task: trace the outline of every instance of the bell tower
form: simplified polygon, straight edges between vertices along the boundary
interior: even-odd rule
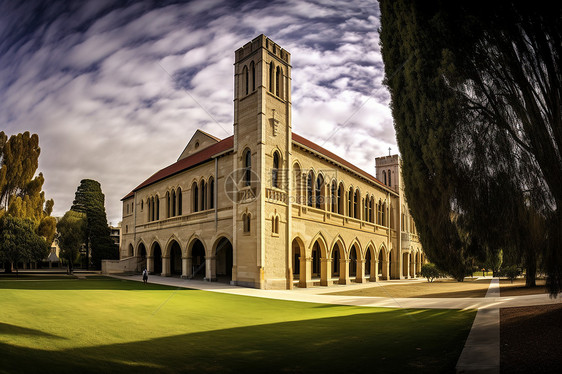
[[[286,281],[285,269],[276,269],[266,261],[266,251],[280,251],[285,257],[286,239],[288,232],[288,201],[283,205],[276,204],[272,208],[267,200],[273,190],[277,192],[276,197],[288,196],[289,174],[282,171],[288,170],[291,145],[291,77],[290,54],[266,36],[262,34],[235,51],[234,75],[234,160],[233,170],[238,170],[239,190],[239,199],[233,206],[234,244],[234,270],[236,284],[260,288],[269,288],[275,285],[265,283],[264,279],[275,279],[284,286]],[[278,217],[277,233],[272,233],[274,217]],[[271,243],[272,238],[278,239]]]

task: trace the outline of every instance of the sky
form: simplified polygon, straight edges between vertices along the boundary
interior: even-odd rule
[[[379,9],[376,0],[355,0],[223,1],[219,0],[165,1],[66,0],[32,1],[0,0],[0,130],[10,135],[28,131],[39,134],[41,152],[38,169],[45,177],[44,192],[55,201],[53,215],[62,216],[70,207],[81,179],[94,179],[100,182],[105,196],[108,221],[115,225],[121,220],[121,198],[158,170],[175,162],[197,128],[221,138],[233,135],[233,73],[234,51],[262,33],[292,54],[292,130],[311,140],[371,173],[375,173],[375,157],[398,152],[390,107],[390,95],[383,85],[384,71],[379,42]]]

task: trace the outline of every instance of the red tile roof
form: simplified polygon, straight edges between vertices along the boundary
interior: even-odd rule
[[[384,184],[375,177],[354,165],[342,158],[320,146],[297,134],[292,133],[292,140],[323,155],[352,170],[356,172],[364,177],[369,180],[376,183],[389,190],[395,193],[395,192],[389,189],[389,187]]]
[[[121,199],[124,200],[134,196],[134,192],[159,181],[210,160],[213,156],[233,148],[233,135],[192,155],[180,160],[169,166],[157,172],[131,191],[129,194]],[[380,185],[389,191],[394,192],[375,177],[333,153],[297,134],[293,133],[292,136],[293,141],[313,150],[334,161],[356,172],[367,179]]]
[[[134,196],[134,192],[154,183],[161,180],[196,166],[209,160],[214,156],[227,150],[233,148],[233,136],[224,139],[219,142],[208,147],[198,152],[178,161],[171,165],[157,172],[150,177],[135,188],[127,195],[120,200],[124,200]]]

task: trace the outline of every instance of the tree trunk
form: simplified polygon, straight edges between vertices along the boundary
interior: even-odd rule
[[[526,282],[525,287],[536,287],[536,274],[537,268],[536,259],[536,255],[533,249],[529,248],[526,254]]]

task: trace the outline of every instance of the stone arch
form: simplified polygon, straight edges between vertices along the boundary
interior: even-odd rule
[[[133,257],[134,255],[134,248],[132,244],[133,243],[130,243],[127,248],[127,257]]]
[[[212,253],[211,260],[212,258],[210,269],[207,269],[207,279],[215,279],[224,283],[230,283],[233,278],[233,268],[234,264],[233,247],[231,239],[224,235],[217,237],[212,246],[211,253]]]
[[[177,275],[182,275],[182,256],[181,245],[178,239],[173,236],[168,242],[165,250],[167,259],[166,264],[164,271],[166,274]]]
[[[182,247],[182,243],[180,239],[174,234],[172,234],[172,236],[167,240],[164,251],[163,252],[163,257],[167,257],[170,256],[170,252],[171,246],[175,240],[180,246],[180,250]]]
[[[291,243],[291,263],[292,267],[291,276],[291,281],[298,280],[299,287],[307,287],[309,282],[306,282],[311,279],[312,267],[310,270],[308,265],[309,261],[307,261],[305,246],[304,242],[301,237],[297,235],[293,239]],[[292,287],[292,284],[289,286]]]
[[[328,256],[328,246],[327,242],[323,233],[319,231],[313,238],[308,246],[306,255],[311,256],[313,247],[315,242],[317,241],[319,242],[322,256],[322,258],[327,258]]]
[[[207,251],[205,243],[199,236],[194,234],[190,239],[186,248],[186,268],[183,274],[189,278],[200,277],[206,276],[207,272],[206,265],[206,259],[209,257]]]
[[[378,269],[377,270],[378,274],[382,276],[382,279],[386,279],[386,280],[390,279],[390,265],[391,267],[390,258],[390,252],[384,243],[382,243],[379,248],[377,252]]]
[[[371,281],[376,281],[378,273],[378,259],[376,255],[377,251],[376,252],[376,247],[373,241],[369,241],[369,242],[365,248],[364,254],[365,262],[365,278]]]
[[[159,241],[155,239],[152,243],[150,247],[149,256],[148,267],[149,272],[156,274],[161,274],[163,269],[162,268],[162,250]]]
[[[329,259],[331,259],[331,269],[332,275],[338,276],[338,280],[339,284],[346,284],[349,282],[348,263],[345,246],[343,245],[343,241],[335,240],[333,245],[330,249],[330,254]]]
[[[320,284],[323,286],[328,286],[331,278],[329,264],[330,264],[327,253],[328,249],[326,240],[324,235],[320,232],[318,232],[311,241],[306,253],[306,257],[312,258],[312,269],[311,273],[314,274],[315,266],[315,262],[316,260],[316,265],[320,265],[320,269],[315,268],[317,271],[320,270]]]

